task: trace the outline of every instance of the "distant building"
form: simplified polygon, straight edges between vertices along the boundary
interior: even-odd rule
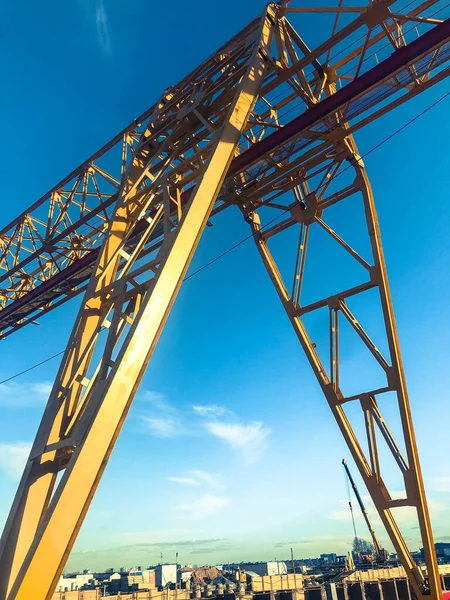
[[[246,577],[251,581],[254,578],[259,578],[262,576],[257,573],[253,571],[249,570],[246,570],[245,573]]]
[[[108,592],[111,595],[117,595],[118,592],[128,592],[128,578],[127,573],[119,573],[117,572],[110,575],[109,579]]]
[[[155,589],[155,570],[151,569],[143,569],[140,567],[135,567],[133,570],[125,572],[116,572],[110,575],[108,579],[108,586],[107,590],[110,595],[116,595],[119,593],[127,593],[143,589],[146,590]]]
[[[148,588],[153,590],[156,586],[156,573],[154,569],[144,569],[142,573],[143,575],[144,583],[148,584]]]
[[[141,567],[137,567],[129,572],[127,577],[128,591],[131,591],[141,589],[156,589],[156,575],[155,570],[151,569],[142,569]]]
[[[322,554],[321,553],[320,558],[323,563],[331,564],[335,564],[336,563],[337,555],[334,553],[330,553],[326,554]]]
[[[287,566],[285,562],[281,561],[272,561],[266,563],[267,565],[267,575],[276,575],[287,574],[288,572]]]
[[[446,562],[450,562],[450,543],[449,543],[440,542],[435,544],[435,548],[438,559],[439,558]]]
[[[305,559],[297,559],[294,561],[294,565],[296,569],[300,566],[304,566],[308,568],[309,569],[313,569],[317,566],[321,564],[319,563],[321,562],[319,558],[307,558]]]
[[[76,578],[74,577],[67,577],[63,576],[61,576],[56,587],[56,592],[67,592],[76,590]]]
[[[66,592],[79,590],[93,588],[94,586],[94,577],[92,573],[86,571],[86,573],[74,575],[75,576],[66,577],[63,575],[58,582],[56,589],[57,592]]]
[[[177,564],[161,564],[156,567],[155,570],[156,587],[164,587],[171,583],[176,585],[177,581]]]
[[[435,544],[435,550],[438,562],[441,564],[445,564],[450,563],[450,543],[446,542],[439,542]],[[424,558],[424,551],[422,547],[420,550],[421,557]]]
[[[241,570],[250,571],[260,576],[288,574],[287,564],[283,561],[268,561],[270,562],[247,563],[243,563],[239,565]]]
[[[185,583],[191,580],[193,572],[193,569],[189,567],[182,567],[178,572],[178,579],[181,583]]]

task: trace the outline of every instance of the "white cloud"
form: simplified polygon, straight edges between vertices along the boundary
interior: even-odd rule
[[[206,494],[192,502],[178,505],[177,509],[184,515],[194,519],[200,519],[217,514],[220,511],[229,504],[229,498]]]
[[[341,508],[332,511],[328,517],[331,520],[343,522],[351,522],[352,518],[348,500],[341,500],[337,502]],[[369,494],[362,494],[361,497],[371,520],[375,522],[379,519],[377,511]],[[353,496],[351,500],[354,518],[357,524],[360,522],[363,523],[361,511],[356,498]],[[393,492],[397,498],[401,497],[402,492]]]
[[[37,383],[31,385],[33,391],[36,392],[37,395],[42,398],[48,398],[52,390],[53,385],[49,382],[37,382]]]
[[[47,381],[42,382],[37,382],[17,383],[15,382],[0,384],[0,405],[7,406],[21,407],[40,406],[47,401],[53,385]]]
[[[224,478],[220,475],[214,474],[206,471],[198,470],[190,470],[186,475],[180,476],[173,476],[167,477],[168,480],[177,483],[187,485],[201,485],[203,484],[212,488],[216,488],[217,489],[225,487],[224,482]]]
[[[108,24],[108,17],[105,9],[104,0],[98,0],[96,7],[95,18],[98,39],[102,49],[105,54],[110,54],[111,50],[111,45]]]
[[[193,412],[199,416],[205,417],[222,416],[228,411],[224,407],[217,405],[193,405],[192,408]]]
[[[346,522],[347,522],[351,521],[351,515],[349,507],[348,509],[337,510],[333,510],[330,514],[328,518],[335,521]]]
[[[186,410],[182,410],[171,404],[162,393],[151,391],[140,392],[139,399],[152,405],[155,410],[149,415],[141,415],[141,421],[145,423],[147,432],[157,437],[164,438],[199,435],[201,427],[215,437],[227,442],[233,448],[240,451],[244,461],[248,464],[254,463],[262,456],[268,445],[267,439],[271,431],[260,422],[256,421],[246,424],[239,423],[237,416],[231,411],[220,405],[194,405],[190,407],[193,413],[201,419],[193,424]],[[195,479],[199,483],[206,483],[212,488],[224,488],[224,481],[220,476],[199,470],[193,470],[180,476],[176,475],[177,480]],[[193,482],[181,481],[177,481],[191,486]]]
[[[167,400],[165,395],[159,392],[155,392],[150,390],[146,390],[138,395],[139,399],[150,403],[159,410],[172,411],[173,409]]]
[[[165,438],[182,436],[190,433],[189,426],[185,421],[182,414],[168,401],[164,394],[152,391],[145,391],[139,394],[139,399],[152,405],[152,409],[151,416],[141,415],[141,420],[145,423],[147,431],[157,437]]]
[[[225,488],[224,482],[224,478],[220,475],[200,470],[193,470],[189,472],[200,482],[203,482],[213,488]]]
[[[10,444],[0,444],[0,468],[10,479],[17,480],[21,477],[23,470],[31,449],[31,444],[27,442],[19,442],[21,441]]]
[[[208,422],[204,425],[210,433],[226,442],[233,448],[241,451],[245,461],[249,464],[256,462],[263,454],[267,447],[267,439],[272,430],[264,427],[261,422],[254,422],[248,425],[214,422]]]
[[[179,425],[177,421],[170,418],[152,418],[144,416],[141,416],[141,420],[145,423],[146,427],[150,432],[152,434],[156,436],[156,437],[167,438],[179,436],[183,434],[183,432]]]
[[[427,502],[429,509],[431,517],[435,517],[439,514],[443,512],[448,510],[448,507],[444,504],[435,500],[432,498],[428,497]]]
[[[198,485],[198,481],[192,477],[182,477],[170,476],[172,477],[167,477],[168,480],[176,483],[190,485]]]
[[[450,477],[442,476],[444,477],[436,477],[431,480],[429,488],[435,491],[450,493]]]

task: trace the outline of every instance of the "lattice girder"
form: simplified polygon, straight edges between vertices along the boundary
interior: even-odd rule
[[[9,599],[51,598],[56,585],[134,396],[211,211],[244,127],[254,105],[267,65],[266,55],[273,35],[276,13],[270,6],[256,24],[254,35],[249,37],[244,52],[238,47],[236,61],[229,55],[231,77],[219,92],[222,96],[221,116],[207,126],[199,115],[202,104],[212,97],[170,91],[163,95],[137,145],[131,163],[125,172],[107,234],[87,289],[0,543],[0,597]],[[188,201],[182,202],[170,178],[178,160],[177,179],[184,176],[193,184]],[[158,249],[149,249],[146,244],[157,227],[161,227],[165,239]],[[188,133],[191,140],[201,137],[203,147],[186,152],[183,141]],[[147,223],[137,242],[130,247],[134,229],[142,220]],[[62,479],[57,484],[57,474],[62,471]]]
[[[350,136],[345,143],[338,144],[321,172],[304,173],[291,194],[283,195],[283,203],[247,202],[241,198],[239,204],[245,218],[250,224],[259,253],[338,425],[372,498],[381,520],[419,598],[429,593],[434,597],[441,595],[436,558],[428,551],[434,545],[411,417],[410,409],[374,201],[364,165]],[[393,511],[406,506],[415,508],[426,555],[428,581],[413,560]],[[356,380],[364,379],[363,388],[350,394],[345,391],[351,381],[342,382],[340,356],[345,349],[352,357],[353,370],[358,371],[358,354],[365,351],[383,374],[383,384],[375,387],[369,385],[371,370]],[[358,202],[363,204],[365,228],[357,230],[367,251],[365,256],[326,222],[330,209],[339,210],[341,219],[354,221]],[[370,309],[366,308],[372,318],[376,312],[383,325],[385,347],[382,352],[348,305],[370,291],[376,291],[376,297],[369,296]],[[386,394],[397,407],[401,436],[399,444],[391,432],[379,406],[379,399]],[[289,235],[291,259],[289,265],[284,254],[280,268],[269,247],[276,242],[279,248],[282,242],[277,239],[294,229],[299,228],[298,236]],[[334,273],[335,292],[324,295],[316,291],[317,299],[304,301],[304,296],[313,294],[321,278],[318,269]],[[402,497],[392,494],[384,479],[389,462],[387,453],[398,470],[397,481],[401,481]],[[359,404],[364,427],[355,428],[347,413],[350,404],[354,411]],[[311,250],[311,232],[319,231],[335,245],[317,245]],[[266,228],[261,226],[260,212],[278,215],[277,224]],[[349,348],[345,347],[340,335],[341,321],[346,322],[355,335],[344,339]],[[327,310],[326,335],[318,327],[319,312]],[[310,260],[315,272],[308,286],[305,277]],[[283,247],[285,255],[289,244],[286,240]],[[346,284],[351,270],[351,285]],[[364,449],[364,434],[367,440]]]
[[[289,20],[301,13],[321,10],[278,6],[278,20],[273,43],[267,54],[269,64],[257,104],[242,136],[224,188],[218,198],[214,213],[226,207],[235,194],[242,194],[244,181],[246,194],[266,195],[268,191],[288,186],[296,172],[306,160],[321,161],[343,130],[338,124],[345,121],[351,134],[448,75],[448,44],[442,44],[448,33],[409,60],[399,60],[400,67],[376,76],[376,85],[369,85],[361,91],[359,82],[366,73],[389,58],[393,49],[406,56],[415,41],[420,42],[427,30],[438,30],[441,9],[439,0],[409,3],[407,12],[401,12],[395,0],[384,0],[361,8],[327,8],[336,14],[331,37],[311,51]],[[123,175],[152,113],[152,107],[58,185],[0,232],[0,331],[4,338],[85,290],[103,240]],[[226,94],[239,66],[239,52],[245,53],[245,44],[254,32],[255,20],[207,61],[176,86],[186,102],[200,102],[191,113],[201,120],[207,136],[226,105]],[[348,97],[343,98],[339,111],[318,112],[317,120],[298,124],[287,140],[286,133],[290,118],[297,113],[311,114],[330,93],[331,88],[338,94],[348,89]],[[196,161],[201,161],[203,140],[200,128],[189,146],[184,139],[184,151],[190,154],[191,177],[195,178]],[[189,184],[187,172],[189,161],[174,161],[171,183],[182,193]],[[347,15],[357,15],[350,23],[340,24]],[[273,142],[267,151],[263,145],[270,138]],[[161,243],[156,231],[152,243]]]

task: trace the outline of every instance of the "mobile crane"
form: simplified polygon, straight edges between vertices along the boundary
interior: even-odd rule
[[[388,560],[389,556],[387,551],[381,547],[371,523],[366,509],[357,487],[352,477],[345,459],[342,459],[342,463],[351,486],[355,494],[363,516],[371,536],[375,552],[375,561],[378,563],[384,563]],[[357,539],[356,533],[356,529],[353,515],[353,511],[350,498],[349,499],[349,504],[352,516],[353,525],[355,534],[355,539]]]

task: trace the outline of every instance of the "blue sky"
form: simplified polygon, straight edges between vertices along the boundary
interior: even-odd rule
[[[329,551],[348,552],[353,537],[341,460],[349,455],[253,246],[248,242],[184,284],[71,556],[68,566],[97,568],[156,562],[163,550],[166,560],[173,560],[177,550],[182,562],[202,564],[232,560],[288,557],[291,545],[299,558]],[[0,99],[4,141],[0,166],[3,185],[2,222],[8,222],[154,101],[167,86],[174,83],[262,10],[264,2],[249,0],[230,11],[221,3],[172,1],[169,6],[142,0],[79,0],[72,2],[51,0],[41,5],[19,1],[2,7],[0,44],[2,76],[6,88]],[[364,161],[375,193],[418,440],[437,539],[449,539],[450,466],[446,446],[450,413],[447,377],[449,358],[449,235],[448,102],[444,102]],[[0,522],[6,518],[26,451],[33,439],[58,360],[0,387]],[[40,327],[28,327],[2,343],[1,380],[64,348],[77,308],[77,300],[42,320]],[[225,213],[206,232],[190,269],[195,270],[248,234],[247,227],[237,213]],[[362,154],[448,90],[446,81],[356,136]],[[411,548],[419,547],[416,526],[407,510],[400,516]],[[366,534],[358,516],[358,531]]]

